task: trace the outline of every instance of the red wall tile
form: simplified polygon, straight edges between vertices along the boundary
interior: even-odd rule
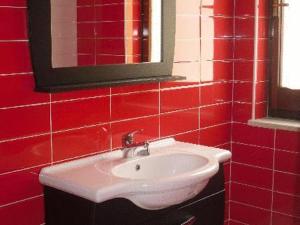
[[[232,111],[233,117],[233,121],[238,122],[247,123],[252,117],[252,104],[250,103],[244,103],[234,102],[233,107],[233,113]]]
[[[43,192],[42,186],[39,182],[38,177],[40,169],[41,168],[36,168],[38,169],[30,169],[22,171],[7,174],[3,175],[0,176],[0,181],[1,185],[0,187],[0,191],[2,194],[0,196],[0,205],[3,205],[22,200],[26,198],[35,197],[33,196],[41,195]]]
[[[159,86],[159,84],[157,83],[147,83],[143,84],[140,84],[128,85],[112,87],[111,90],[112,94],[128,93],[133,92],[137,92],[151,90],[158,90]]]
[[[175,140],[184,142],[189,143],[198,144],[199,142],[198,138],[199,136],[199,131],[193,131],[188,133],[187,133],[174,136]]]
[[[28,72],[32,71],[31,63],[29,53],[29,47],[28,42],[0,42],[0,53],[1,51],[0,60],[0,74],[9,73],[13,73]]]
[[[15,108],[5,109],[0,109],[0,122],[1,126],[0,133],[0,140],[11,139],[20,137],[33,135],[50,132],[50,108],[49,103],[45,105],[34,106],[26,107]]]
[[[300,176],[292,174],[280,172],[275,172],[274,175],[274,190],[280,192],[296,195],[300,195]]]
[[[279,149],[291,151],[300,152],[300,132],[297,132],[281,131],[280,130],[276,132],[276,149]]]
[[[220,103],[229,102],[232,100],[232,83],[228,82],[230,83],[225,82],[227,83],[211,83],[201,87],[201,100],[200,98],[201,105],[208,105]]]
[[[222,104],[210,106],[202,107],[200,109],[200,127],[202,128],[206,127],[213,126],[220,124],[231,122],[231,118],[232,104],[230,103],[226,104]]]
[[[275,154],[275,169],[279,171],[288,172],[300,175],[300,153],[296,153],[290,152],[281,151],[277,150]]]
[[[25,8],[12,8],[6,7],[4,8],[0,8],[0,40],[24,40],[28,38],[27,35],[27,12]]]
[[[252,94],[253,86],[252,82],[238,82],[234,84],[234,101],[243,102],[251,103],[252,101]]]
[[[272,169],[273,167],[273,160],[274,150],[272,149],[255,146],[233,143],[232,146],[232,152],[233,156],[232,157],[232,161],[239,163],[255,166],[267,168]]]
[[[244,184],[251,185],[262,188],[270,189],[271,191],[272,185],[272,171],[268,169],[264,169],[262,168],[244,165],[242,164],[232,163],[231,172],[232,170],[232,181]]]
[[[224,144],[230,142],[231,138],[230,132],[231,130],[231,124],[222,124],[224,125],[220,125],[203,129],[200,130],[200,134],[199,144],[210,146],[216,146]]]
[[[192,110],[181,111],[170,113],[164,114],[160,116],[161,128],[160,126],[161,132],[161,136],[167,136],[194,130],[198,129],[198,109],[190,109]]]
[[[241,61],[241,60],[234,63],[235,69],[235,74],[234,72],[235,80],[242,81],[253,81],[253,62],[251,61]]]
[[[108,96],[110,93],[110,89],[108,88],[100,88],[96,89],[92,89],[82,90],[72,91],[57,93],[53,93],[51,99],[53,101],[71,100],[74,99],[86,98],[98,96]],[[35,94],[36,96],[36,93]]]
[[[39,136],[30,138],[15,140],[14,141],[0,142],[0,173],[2,173],[40,165],[49,163],[51,162],[50,135]]]
[[[254,39],[237,39],[235,42],[235,57],[236,59],[253,60],[254,56]]]
[[[251,225],[265,225],[270,224],[271,214],[271,212],[269,211],[258,208],[240,204],[236,203],[232,203],[231,206],[231,211],[233,216],[230,218],[234,220],[240,221],[243,223]]]
[[[36,197],[36,198],[24,201],[17,204],[14,204],[3,207],[0,208],[0,222],[6,225],[39,225],[43,223],[44,221],[44,213],[43,198],[41,197]]]
[[[57,102],[52,104],[52,125],[54,131],[67,129],[102,123],[108,122],[110,117],[109,99],[107,96],[102,98],[97,98],[78,100],[62,102]]]
[[[101,126],[97,126],[88,128],[81,128],[81,129],[62,132],[56,133],[53,134],[53,160],[58,161],[81,156],[93,153],[98,153],[102,151],[106,151],[110,149],[110,130],[108,125]]]
[[[187,88],[171,90],[163,90],[161,93],[160,99],[161,107],[161,113],[168,112],[183,109],[193,108],[199,106],[199,88],[197,87],[195,88]],[[188,98],[186,97],[189,96]]]
[[[253,36],[252,18],[254,11],[254,0],[214,0],[213,15],[226,17],[215,19],[215,36],[220,38],[215,40],[214,59],[227,61],[214,61],[214,73],[213,82],[199,88],[193,88],[161,91],[161,112],[198,107],[199,102],[204,106],[228,102],[229,104],[201,108],[200,113],[197,109],[159,114],[159,84],[150,84],[118,87],[110,89],[101,89],[71,92],[62,94],[51,94],[51,101],[59,101],[52,104],[52,121],[53,130],[72,129],[68,131],[54,133],[52,149],[50,143],[50,108],[48,104],[27,107],[3,109],[2,107],[7,107],[49,102],[49,95],[34,93],[32,75],[24,75],[0,76],[0,122],[1,126],[0,140],[45,133],[46,135],[0,143],[0,150],[4,160],[0,164],[0,173],[27,168],[19,172],[1,175],[4,184],[0,189],[10,193],[0,199],[0,205],[10,203],[39,195],[41,190],[35,178],[28,176],[29,167],[51,163],[51,149],[54,161],[62,160],[120,147],[122,135],[132,130],[143,128],[143,133],[137,136],[137,141],[142,141],[172,135],[179,140],[226,148],[231,142],[231,129],[233,141],[244,144],[233,143],[232,185],[232,199],[225,204],[231,208],[230,218],[238,221],[230,221],[231,225],[235,224],[260,225],[270,224],[270,212],[255,207],[268,208],[270,191],[272,186],[272,178],[274,173],[274,193],[279,192],[290,194],[288,198],[276,197],[274,207],[282,213],[291,213],[296,215],[298,207],[291,208],[291,203],[298,199],[290,196],[300,195],[299,176],[291,173],[298,173],[298,154],[291,153],[300,151],[299,133],[276,131],[276,138],[273,130],[249,127],[246,123],[249,117],[251,107],[235,103],[233,113],[235,122],[232,130],[228,110],[221,107],[229,108],[232,100],[232,83],[228,82],[234,77],[235,81],[252,81],[253,71],[253,39],[238,39],[234,44],[232,39],[222,37],[232,35],[232,14],[246,18],[236,17],[236,35],[246,37]],[[26,0],[2,0],[0,6],[21,6],[25,8],[2,8],[0,15],[0,40],[10,39],[9,42],[0,42],[0,74],[29,73],[32,69],[30,63],[25,14]],[[41,198],[16,203],[10,206],[0,207],[0,220],[7,225],[14,224],[39,225],[43,223],[43,210]],[[123,37],[120,23],[113,21],[114,29],[107,29],[103,23],[96,23],[97,35]],[[235,100],[251,102],[251,90],[244,86],[239,89],[239,85],[234,85]],[[289,225],[298,223],[297,219],[273,212],[273,225]],[[93,38],[95,23],[78,24],[79,37]],[[109,40],[98,42],[98,47],[107,46],[101,53],[109,53],[113,49],[118,51],[123,46],[121,42],[114,43]],[[259,61],[258,66],[258,81],[267,81],[267,61]],[[171,82],[161,84],[161,88],[177,87],[200,83],[188,81],[180,84]],[[260,19],[259,37],[266,37],[266,19]],[[260,15],[267,15],[267,0],[259,0],[263,3],[260,7]],[[119,3],[124,0],[95,0],[96,4]],[[96,56],[90,54],[81,60],[93,65]],[[275,169],[283,172],[272,171],[274,140],[276,144]],[[97,55],[97,61],[105,62],[112,59]],[[204,129],[199,129],[198,124],[199,116],[203,126],[214,126]],[[84,14],[80,13],[83,19],[89,19],[94,13]],[[264,59],[268,56],[266,51],[260,51],[260,58]],[[22,188],[17,190],[13,188],[13,182],[17,182]],[[71,145],[72,151],[64,146],[75,138]],[[111,130],[109,125],[94,126],[98,123],[111,123]],[[81,4],[91,4],[90,0],[81,0]],[[14,39],[25,39],[24,43],[12,41]],[[123,58],[114,58],[115,63],[122,62]],[[87,128],[73,129],[87,125],[92,126]],[[266,42],[261,42],[261,46],[265,50]],[[243,199],[243,192],[251,193]],[[111,16],[119,13],[112,10]],[[200,90],[200,99],[195,93]],[[241,62],[240,57],[249,60]],[[108,96],[103,98],[93,98],[97,96]],[[281,204],[283,198],[288,204]],[[200,12],[205,12],[205,4]],[[141,92],[141,91],[156,90],[153,92]],[[127,95],[128,92],[138,92],[133,94]],[[171,94],[177,100],[172,101]],[[108,145],[112,138],[112,146]],[[114,95],[110,99],[110,92]],[[264,94],[260,95],[264,101]],[[226,121],[230,123],[220,125]],[[73,99],[77,101],[64,101]],[[83,36],[83,31],[88,33]],[[125,119],[121,122],[114,121]],[[225,109],[226,115],[222,114]],[[257,189],[252,186],[261,187]],[[227,171],[227,181],[229,176]]]
[[[238,16],[254,16],[255,8],[255,0],[236,0],[235,3],[236,3],[235,8],[235,15]]]
[[[10,75],[6,76],[0,76],[0,107],[8,107],[15,106],[32,104],[50,102],[49,94],[45,93],[40,93],[34,92],[34,79],[32,75]]]
[[[236,37],[243,38],[254,38],[254,18],[246,18],[240,17],[235,19],[235,33]]]
[[[232,134],[232,138],[234,142],[257,145],[264,147],[270,147],[270,148],[274,147],[274,131],[270,129],[267,129],[249,126],[245,124],[242,124],[234,123],[233,126]]]
[[[131,94],[117,95],[112,96],[111,101],[111,108],[112,112],[111,116],[112,120],[119,120],[137,117],[147,116],[151,115],[158,114],[159,93],[156,91],[152,91],[154,92],[147,92],[137,93]]]
[[[234,7],[234,0],[226,0],[228,1],[220,0],[215,0],[213,3],[213,5],[210,1],[208,5],[204,4],[203,3],[202,7],[205,8],[212,5],[213,7],[213,9],[214,15],[218,15],[231,16],[233,15]]]
[[[272,191],[258,188],[236,183],[232,182],[234,183],[231,183],[231,200],[243,203],[252,205],[258,207],[270,210],[271,209],[272,195]]]
[[[26,6],[26,0],[2,0],[0,4],[0,6],[22,6],[22,7]]]
[[[273,216],[273,225],[295,225],[300,224],[300,219],[298,218],[286,215],[278,214],[280,213],[273,213],[272,218]]]
[[[273,203],[274,207],[273,206],[274,211],[288,215],[292,215],[296,217],[300,218],[300,197],[293,196],[285,194],[277,193],[275,191],[274,195],[274,199]]]
[[[233,63],[230,61],[214,61],[213,64],[214,74],[213,81],[228,81],[232,80],[233,76]]]

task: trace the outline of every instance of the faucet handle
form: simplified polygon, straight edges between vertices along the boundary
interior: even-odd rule
[[[135,130],[124,135],[122,139],[123,145],[124,146],[126,147],[131,145],[135,143],[134,140],[134,136],[139,133],[143,132],[144,129],[138,129],[140,130]]]

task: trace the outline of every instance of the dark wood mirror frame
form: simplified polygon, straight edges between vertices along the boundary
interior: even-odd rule
[[[181,76],[171,76],[172,70],[174,51],[175,40],[176,12],[176,1],[172,0],[162,0],[162,62],[158,63],[124,64],[92,66],[77,67],[59,68],[52,68],[52,59],[51,52],[52,48],[51,33],[51,0],[28,0],[29,20],[29,30],[31,55],[37,91],[46,92],[54,92],[97,87],[104,87],[125,84],[152,82],[156,82],[170,80],[179,80],[185,78]]]

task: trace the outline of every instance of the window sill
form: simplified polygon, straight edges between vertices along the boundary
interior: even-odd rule
[[[249,125],[254,126],[265,128],[275,129],[291,131],[300,131],[300,121],[294,120],[285,119],[279,118],[274,118],[268,117],[266,118],[250,120],[248,122]]]

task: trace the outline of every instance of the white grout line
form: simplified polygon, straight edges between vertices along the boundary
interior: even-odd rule
[[[6,8],[19,9],[25,9],[28,7],[24,6],[17,6],[7,5],[4,5],[0,6],[0,8]]]
[[[267,212],[280,214],[286,216],[292,217],[295,218],[300,219],[300,217],[293,215],[281,212],[275,210],[271,211],[271,210],[260,207],[255,206],[250,204],[237,201],[234,201],[232,200],[230,201],[236,204],[242,205],[248,207],[257,209]]]
[[[174,134],[161,137],[159,138],[165,138],[163,139],[167,138],[170,138],[178,136],[187,134],[195,132],[198,132],[200,130],[198,129],[193,129],[195,130],[191,130],[187,131]]]
[[[135,91],[130,92],[118,93],[111,94],[112,97],[117,96],[123,96],[136,94],[149,93],[154,93],[159,92],[159,89],[148,89],[150,90]]]
[[[51,152],[50,150],[51,154],[51,165],[53,164],[54,158],[53,140],[53,130],[52,115],[52,95],[50,92],[49,96],[50,102],[50,111],[49,109],[50,113],[49,111],[50,116],[49,114],[50,122],[49,120],[50,124],[50,146]]]
[[[250,224],[244,223],[234,219],[231,219],[229,220],[235,223],[237,223],[241,225],[248,225]]]
[[[251,144],[239,142],[233,141],[233,144],[242,145],[261,148],[272,150],[273,148],[274,147],[263,146]],[[298,155],[299,153],[300,155],[300,152],[298,152],[291,150],[285,150],[280,148],[276,148],[275,146],[276,151],[285,152]]]
[[[25,202],[31,200],[39,198],[45,196],[43,195],[39,195],[32,197],[23,199],[21,200],[9,203],[8,204],[0,205],[0,209],[6,207],[17,204]]]
[[[245,166],[255,168],[264,170],[273,171],[273,169],[271,169],[266,167],[262,167],[249,164],[237,162],[235,161],[232,162],[235,164]],[[290,172],[277,170],[276,168],[275,170],[274,168],[274,172],[281,173],[288,175],[292,175],[300,178],[300,174]]]
[[[18,76],[22,75],[26,76],[24,75],[28,76],[32,76],[33,74],[32,70],[31,72],[27,72],[15,73],[6,73],[0,74],[0,77],[4,76],[2,77],[9,76]]]
[[[259,22],[259,0],[255,0],[255,13],[254,32],[254,53],[253,72],[253,77],[252,96],[252,119],[255,119],[256,117],[256,85],[257,81],[258,63],[257,61],[258,57],[258,48]]]
[[[233,141],[233,144],[242,145],[247,146],[260,148],[264,148],[270,150],[271,150],[274,148],[272,147],[261,146],[257,145],[244,143]]]
[[[245,166],[258,169],[266,170],[272,172],[273,170],[273,169],[265,167],[258,166],[250,164],[237,162],[236,161],[232,161],[233,164]]]
[[[188,89],[199,88],[200,84],[190,84],[192,85],[177,86],[164,88],[160,88],[161,93],[162,92],[175,90]]]
[[[83,129],[85,129],[101,126],[105,126],[109,124],[110,123],[107,122],[103,123],[98,123],[90,125],[84,125],[80,127],[78,127],[67,129],[60,130],[56,131],[52,131],[53,134],[57,134],[62,133],[75,131]]]
[[[99,150],[101,151],[97,150],[97,151],[86,154],[81,155],[73,157],[68,158],[61,160],[54,161],[53,164],[58,164],[71,161],[74,160],[80,159],[83,158],[92,156],[104,153],[110,152],[111,150],[112,149],[109,149],[105,150]],[[118,148],[114,149],[117,150],[117,149]]]
[[[158,108],[159,110],[158,115],[159,113],[158,120],[158,138],[161,138],[161,91],[162,91],[161,87],[161,83],[159,81],[159,101],[158,105],[159,104]]]
[[[11,142],[15,141],[28,139],[38,137],[49,135],[50,135],[49,131],[48,133],[42,133],[31,135],[19,137],[8,139],[0,140],[0,144],[2,143]]]
[[[202,109],[206,109],[204,108],[219,106],[228,104],[232,104],[232,101],[224,101],[226,102],[215,103],[213,104],[203,105],[198,108]]]
[[[81,101],[86,100],[96,99],[107,98],[111,96],[109,95],[101,95],[97,96],[86,97],[80,98],[73,98],[69,99],[61,100],[52,101],[52,104],[57,104],[71,102]]]
[[[0,107],[0,110],[5,110],[16,109],[21,108],[34,107],[47,105],[51,104],[48,102],[40,102],[42,103],[37,103],[25,105],[12,106],[6,107]]]
[[[270,208],[271,210],[271,214],[270,225],[274,224],[273,223],[273,216],[274,200],[274,194],[275,178],[275,159],[276,149],[275,150],[276,145],[277,131],[275,128],[274,132],[273,149],[273,157],[272,162],[273,160],[272,169],[272,189],[271,204]]]
[[[238,201],[231,200],[231,202],[245,206],[253,208],[258,209],[269,212],[271,212],[270,209],[268,209],[261,207],[256,206],[246,203]]]
[[[21,39],[17,40],[0,40],[0,43],[8,43],[23,42],[29,42],[29,40],[27,39]]]
[[[51,164],[49,163],[44,163],[46,164],[41,164],[30,167],[28,167],[20,169],[14,170],[7,172],[1,173],[0,176],[8,175],[11,174],[21,172],[28,170],[36,169],[42,167],[48,166]]]
[[[232,103],[231,110],[231,118],[230,137],[230,150],[232,153],[232,142],[233,144],[232,136],[233,124],[234,116],[233,111],[234,107],[234,103],[235,83],[235,64],[236,62],[235,59],[232,65],[232,78],[233,82],[232,82],[231,105]],[[229,197],[228,212],[229,215],[228,216],[229,220],[231,220],[231,206],[230,202],[232,194],[232,157],[229,162],[229,189],[228,193]],[[233,43],[233,59],[237,58],[236,57],[235,55],[236,41],[235,36],[236,38],[236,0],[234,0],[233,4],[234,9],[233,14],[233,34],[234,38]]]
[[[222,126],[228,125],[232,123],[230,122],[226,122],[224,123],[217,124],[215,125],[209,126],[202,128],[200,128],[201,132],[203,130],[207,130],[208,129],[217,127]]]
[[[249,185],[249,184],[242,183],[235,181],[231,181],[232,184],[236,184],[242,186],[249,187],[250,188],[257,189],[270,192],[273,190],[270,189],[261,187],[253,185]]]
[[[109,145],[110,151],[112,151],[113,145],[113,140],[112,125],[111,119],[112,117],[112,88],[109,88],[109,96],[110,94],[109,103],[109,107],[110,119],[109,126],[110,130]]]

